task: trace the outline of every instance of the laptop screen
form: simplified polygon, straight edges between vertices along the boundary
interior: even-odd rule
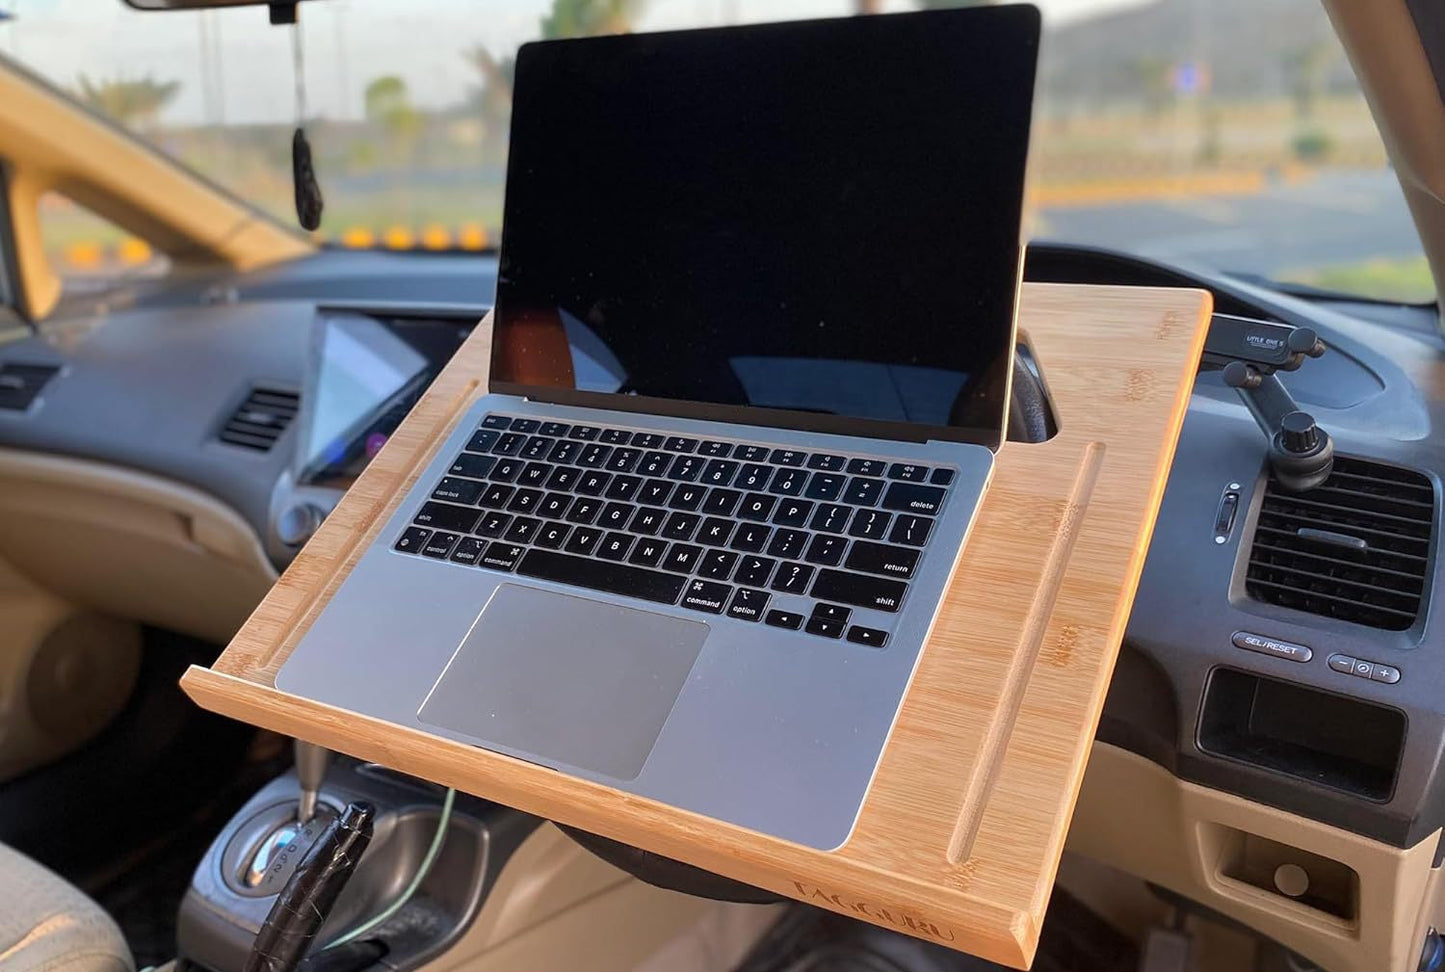
[[[852,434],[971,441],[997,447],[1004,425],[1021,248],[1020,222],[1039,25],[1035,7],[1005,6],[532,43],[521,48],[517,59],[491,374],[493,390],[564,401]]]

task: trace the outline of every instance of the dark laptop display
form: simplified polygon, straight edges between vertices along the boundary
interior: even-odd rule
[[[961,440],[997,447],[1004,422],[1020,252],[1019,228],[1039,24],[1036,9],[1015,7],[536,43],[524,46],[518,57],[491,379],[493,391],[538,394],[552,400],[864,435]],[[714,406],[753,406],[783,411],[742,413]]]

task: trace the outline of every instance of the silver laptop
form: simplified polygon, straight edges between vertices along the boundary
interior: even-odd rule
[[[1021,257],[1020,222],[1039,22],[1035,8],[1020,5],[527,44],[518,55],[489,393],[471,406],[277,676],[282,690],[511,756],[812,847],[835,848],[849,837],[988,482],[1005,423]]]

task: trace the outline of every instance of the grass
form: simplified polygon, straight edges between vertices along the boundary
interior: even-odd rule
[[[1315,268],[1302,268],[1280,274],[1280,278],[1287,281],[1384,300],[1408,302],[1428,302],[1436,299],[1436,287],[1425,256],[1406,259],[1374,259]]]

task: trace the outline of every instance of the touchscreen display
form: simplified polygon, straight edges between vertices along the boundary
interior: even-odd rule
[[[921,424],[933,436],[998,444],[1003,426],[1020,255],[1020,223],[1038,33],[1037,10],[1018,5],[535,43],[522,47],[517,64],[492,365],[493,388],[514,391],[555,388],[554,400],[610,404],[576,392],[789,411],[786,419],[745,419],[850,432],[827,419]]]
[[[347,488],[380,449],[473,328],[474,320],[384,318],[357,312],[328,311],[319,316],[310,374],[302,402],[303,428],[299,483]]]

